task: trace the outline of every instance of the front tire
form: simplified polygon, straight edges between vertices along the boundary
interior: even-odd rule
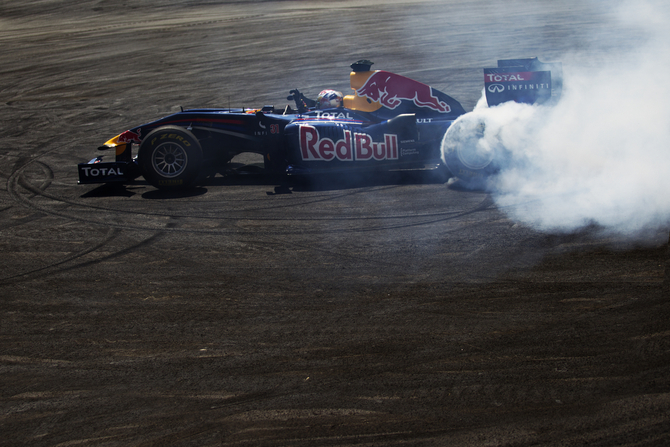
[[[156,129],[148,134],[141,143],[138,155],[138,163],[145,179],[152,185],[163,190],[179,190],[187,188],[194,184],[202,168],[203,156],[201,147],[197,139],[190,131],[178,126],[165,126]]]

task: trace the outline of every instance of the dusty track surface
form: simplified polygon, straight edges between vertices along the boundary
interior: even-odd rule
[[[0,5],[0,102],[3,108],[0,148],[1,315],[0,340],[0,422],[3,445],[589,445],[660,445],[668,442],[670,399],[670,306],[667,299],[667,245],[621,248],[622,241],[600,238],[587,231],[568,235],[543,234],[509,220],[485,193],[468,192],[429,176],[411,175],[284,186],[279,180],[259,174],[211,179],[200,188],[181,195],[161,193],[141,180],[120,190],[76,185],[76,163],[93,158],[96,146],[125,129],[184,107],[284,105],[288,89],[298,87],[312,96],[325,86],[347,91],[349,63],[368,57],[380,68],[412,76],[449,93],[471,109],[481,90],[481,69],[499,58],[538,54],[548,61],[583,45],[587,34],[595,56],[609,49],[617,33],[606,14],[600,14],[582,2],[507,2],[501,12],[482,2],[367,1],[363,2],[199,2],[197,6],[165,6],[159,1],[101,1],[9,1]]]

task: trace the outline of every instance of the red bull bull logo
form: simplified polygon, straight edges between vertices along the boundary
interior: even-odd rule
[[[449,113],[452,109],[447,103],[442,101],[434,95],[431,87],[427,85],[399,75],[383,71],[376,71],[370,76],[362,87],[355,91],[359,96],[367,98],[374,102],[378,102],[387,108],[394,109],[402,103],[402,100],[412,101],[417,107],[426,107],[442,113]]]
[[[133,132],[129,130],[122,133],[118,138],[118,143],[140,143],[141,139],[141,129],[137,129],[137,132]]]
[[[334,141],[329,138],[320,138],[319,131],[315,127],[307,125],[300,125],[299,139],[302,161],[325,161],[338,160],[342,161],[391,160],[398,160],[398,137],[394,134],[384,134],[384,142],[374,142],[370,135],[362,133],[353,133],[348,130],[344,130],[344,138]]]

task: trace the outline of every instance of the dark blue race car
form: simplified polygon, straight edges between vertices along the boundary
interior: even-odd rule
[[[393,73],[371,69],[372,61],[362,60],[351,65],[350,84],[355,94],[344,96],[334,91],[323,91],[315,102],[307,98],[297,90],[291,90],[289,98],[294,103],[281,109],[269,105],[258,109],[190,109],[129,129],[106,142],[99,150],[115,152],[115,161],[104,161],[102,155],[78,166],[80,184],[131,182],[141,175],[156,188],[172,190],[181,189],[195,185],[206,176],[226,171],[226,166],[236,155],[247,152],[262,154],[266,170],[290,175],[338,172],[439,168],[444,166],[441,151],[443,137],[452,123],[466,113],[460,103],[453,98],[427,85]],[[545,100],[551,96],[551,71],[534,58],[499,62],[499,68],[485,80],[490,105],[510,100],[533,102]],[[540,85],[548,87],[528,89],[528,84]],[[449,163],[451,171],[459,168]]]

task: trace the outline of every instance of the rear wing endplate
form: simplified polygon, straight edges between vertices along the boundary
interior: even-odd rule
[[[553,104],[559,100],[562,88],[562,66],[561,62],[549,63],[544,63],[535,58],[498,60],[498,68],[484,68],[485,90],[488,106],[494,106],[509,101],[532,104]]]

